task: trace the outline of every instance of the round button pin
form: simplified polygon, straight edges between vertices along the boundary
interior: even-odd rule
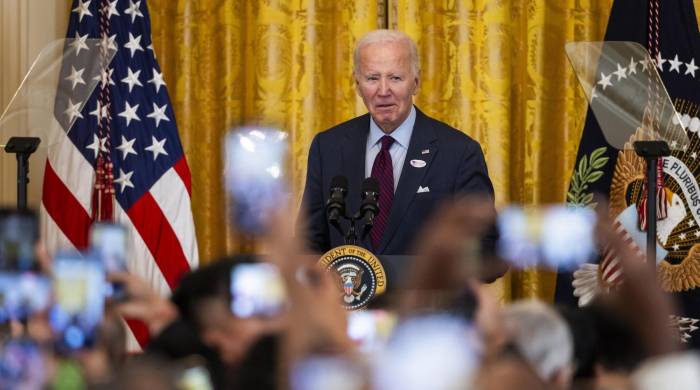
[[[425,167],[426,166],[426,162],[424,160],[412,159],[414,160],[410,160],[410,164],[414,167],[419,168]]]

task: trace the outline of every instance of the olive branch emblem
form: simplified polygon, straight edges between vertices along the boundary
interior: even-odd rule
[[[593,200],[593,194],[587,191],[590,184],[594,183],[602,177],[604,173],[601,169],[608,163],[609,157],[603,156],[607,149],[606,147],[601,147],[596,149],[588,156],[584,155],[579,161],[578,166],[572,177],[569,191],[567,194],[567,200],[570,205],[577,206],[586,206],[595,207],[596,203]]]

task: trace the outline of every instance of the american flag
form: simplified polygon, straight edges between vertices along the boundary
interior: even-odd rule
[[[81,92],[79,88],[90,88],[90,80],[84,80],[84,70],[75,65],[90,60],[95,61],[110,50],[117,51],[112,60],[92,82],[96,87],[85,103],[58,94],[54,114],[65,130],[49,148],[44,177],[42,204],[42,233],[49,251],[68,247],[82,249],[87,246],[89,228],[94,220],[113,219],[129,227],[129,271],[148,280],[156,290],[165,295],[175,287],[182,274],[198,265],[198,252],[191,209],[191,176],[179,138],[167,87],[152,47],[149,15],[145,0],[74,0],[67,33],[70,43],[66,45],[59,86],[60,91],[77,91],[73,96],[87,95],[90,90]],[[137,339],[141,346],[148,336],[145,328],[137,323],[128,321],[131,330],[130,347]],[[86,44],[91,39],[99,40],[99,45]],[[67,63],[66,58],[76,58]]]

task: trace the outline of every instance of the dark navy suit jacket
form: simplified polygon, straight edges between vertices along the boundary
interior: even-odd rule
[[[416,119],[404,164],[394,196],[388,222],[380,244],[377,248],[373,248],[368,237],[357,243],[378,255],[403,255],[413,253],[417,235],[441,201],[452,198],[456,195],[474,193],[485,194],[493,197],[493,188],[480,145],[470,137],[444,123],[431,118],[416,109]],[[365,114],[317,134],[313,140],[309,151],[307,177],[302,202],[302,210],[307,213],[307,244],[313,252],[321,253],[345,243],[343,238],[327,221],[325,205],[330,193],[330,184],[333,177],[342,175],[348,178],[348,192],[346,198],[347,213],[358,211],[361,201],[361,186],[365,176],[365,155],[371,115]],[[420,163],[411,164],[412,159],[425,161],[425,167]],[[428,188],[429,192],[418,193],[419,187]]]

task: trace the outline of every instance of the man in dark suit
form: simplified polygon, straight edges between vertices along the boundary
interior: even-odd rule
[[[367,34],[357,44],[354,55],[354,74],[357,90],[369,112],[316,135],[310,147],[306,182],[301,206],[307,214],[307,243],[312,250],[321,253],[344,243],[344,238],[327,223],[325,208],[332,178],[340,174],[348,179],[347,211],[353,212],[359,209],[362,182],[367,177],[376,177],[379,183],[379,211],[369,236],[358,243],[376,254],[393,255],[410,254],[416,242],[417,234],[440,202],[461,194],[485,194],[493,198],[493,189],[480,145],[465,134],[424,114],[412,104],[419,85],[419,60],[415,43],[406,34],[390,30],[377,30]]]

